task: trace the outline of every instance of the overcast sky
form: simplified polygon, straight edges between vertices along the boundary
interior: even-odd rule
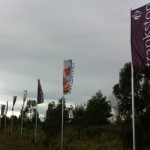
[[[97,91],[101,90],[103,95],[109,97],[112,93],[112,87],[119,81],[119,72],[126,62],[131,61],[130,38],[130,10],[141,6],[147,4],[150,0],[0,0],[0,104],[6,104],[7,99],[9,102],[9,114],[11,114],[12,102],[15,95],[18,97],[16,102],[14,114],[21,110],[23,91],[28,89],[28,99],[36,99],[37,91],[37,79],[39,78],[41,82],[45,99],[45,104],[40,104],[39,109],[40,113],[44,114],[47,108],[47,103],[57,100],[63,96],[62,89],[63,60],[72,58],[75,60],[74,81],[72,92],[71,94],[66,96],[67,102],[70,104],[86,103]]]

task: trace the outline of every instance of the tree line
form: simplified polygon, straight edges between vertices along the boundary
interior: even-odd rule
[[[70,127],[75,128],[76,136],[77,139],[80,140],[82,135],[82,131],[88,128],[88,135],[92,137],[95,134],[100,134],[97,132],[99,128],[107,126],[115,126],[116,132],[122,141],[125,148],[132,148],[132,104],[131,81],[131,63],[126,63],[122,69],[120,70],[118,83],[113,86],[112,92],[112,96],[107,99],[100,90],[93,96],[84,104],[75,105],[75,107],[72,106],[68,107],[66,105],[66,99],[63,97],[58,100],[58,103],[53,102],[49,103],[46,111],[46,115],[42,124],[38,116],[38,123],[41,124],[42,128],[45,133],[47,139],[47,143],[51,145],[52,143],[51,141],[60,137],[61,129],[62,107],[62,103],[63,101],[64,113],[64,127]],[[135,104],[135,119],[136,141],[137,149],[141,150],[143,148],[149,147],[150,145],[149,140],[150,142],[150,70],[142,70],[134,73],[134,86],[135,92],[134,90]],[[21,109],[19,118],[14,117],[14,122],[20,124],[21,120],[23,114],[24,122],[24,127],[32,126],[35,124],[36,108],[36,100],[29,100],[23,112]],[[8,122],[12,118],[7,118]],[[113,118],[113,122],[110,121],[112,117]],[[2,129],[4,126],[2,123]],[[1,118],[4,119],[4,117]]]

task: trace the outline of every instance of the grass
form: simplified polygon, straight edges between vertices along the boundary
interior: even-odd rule
[[[119,149],[121,146],[121,142],[117,136],[111,133],[106,131],[101,133],[101,129],[97,128],[93,130],[88,128],[81,131],[80,141],[77,135],[77,128],[75,127],[66,127],[64,131],[64,142],[63,144],[64,150],[109,150],[113,148],[115,150]],[[26,129],[24,127],[22,137],[20,134],[20,129],[18,125],[13,131],[12,136],[10,133],[9,128],[6,133],[0,133],[0,150],[49,150],[46,146],[46,139],[45,135],[43,131],[40,127],[38,127],[37,134],[37,142],[35,145],[34,140],[34,128]],[[50,150],[59,150],[60,148],[60,135],[58,135],[58,137],[50,141]],[[99,134],[94,134],[97,133]]]
[[[68,142],[69,138],[68,139],[66,134],[66,138],[64,142],[64,149],[67,150],[121,150],[122,146],[122,143],[119,137],[115,134],[109,131],[106,130],[108,129],[103,130],[102,128],[97,128],[91,129],[88,128],[84,130],[83,129],[80,140],[79,141],[75,135],[70,142]]]
[[[77,128],[75,127],[71,127],[67,126],[64,130],[64,137],[63,150],[129,150],[127,149],[123,149],[123,144],[119,137],[118,133],[116,128],[112,126],[103,127],[87,128],[82,128],[81,131],[80,139],[78,139],[77,133]],[[13,134],[11,136],[10,132],[9,127],[6,133],[0,133],[0,150],[60,150],[60,135],[57,136],[59,137],[53,138],[50,142],[50,148],[46,147],[46,138],[44,133],[40,126],[38,126],[37,135],[37,141],[36,143],[32,142],[34,141],[34,127],[32,128],[27,128],[29,129],[24,128],[22,136],[20,134],[20,125],[13,130]],[[150,148],[148,149],[144,149],[146,150],[150,150]]]
[[[0,143],[0,150],[27,150],[31,148],[30,146],[26,145],[22,145],[22,143],[19,143],[12,140],[1,140]]]
[[[10,128],[9,126],[4,134],[4,131],[0,132],[0,150],[47,150],[47,148],[43,146],[43,142],[45,138],[46,138],[44,133],[40,126],[38,126],[37,133],[37,141],[35,144],[34,139],[34,126],[32,126],[29,128],[23,128],[22,136],[21,133],[20,126],[15,126],[13,129],[12,135],[10,132]]]
[[[94,129],[88,129],[81,130],[81,132],[80,141],[77,136],[77,129],[74,127],[66,127],[64,131],[64,138],[63,149],[66,150],[120,150],[122,145],[120,140],[117,135],[111,133],[106,131],[101,131],[102,129],[97,128],[93,130]],[[11,135],[8,130],[7,133],[1,133],[0,138],[0,150],[48,150],[45,143],[46,139],[45,135],[42,129],[38,127],[37,134],[37,141],[36,145],[33,141],[34,141],[34,130],[32,129],[24,129],[21,137],[19,127],[14,130],[12,135]],[[50,150],[59,150],[60,148],[60,135],[56,138],[51,140],[50,143]]]

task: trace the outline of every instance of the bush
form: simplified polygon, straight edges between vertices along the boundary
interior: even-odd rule
[[[99,136],[101,136],[102,132],[101,128],[97,127],[90,127],[85,130],[86,135],[89,139],[93,138],[98,135]]]
[[[136,148],[137,150],[141,150],[148,147],[149,145],[150,147],[150,142],[149,144],[150,139],[150,135],[148,131],[146,133],[146,129],[144,124],[140,119],[136,119],[135,122],[135,136]],[[132,120],[130,119],[131,120],[127,120],[123,122],[122,121],[121,127],[120,136],[123,142],[125,148],[132,148],[133,144],[133,137],[132,124]]]

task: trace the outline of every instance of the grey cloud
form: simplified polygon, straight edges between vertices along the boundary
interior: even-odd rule
[[[46,0],[42,1],[36,0],[25,1],[13,0],[14,1],[8,0],[2,2],[0,9],[0,71],[1,95],[2,99],[10,97],[16,93],[21,100],[23,90],[28,89],[30,98],[36,99],[37,85],[37,79],[40,77],[45,97],[45,104],[54,99],[57,100],[62,96],[62,80],[63,60],[73,58],[75,59],[75,71],[73,88],[71,95],[67,95],[68,102],[77,103],[84,103],[100,89],[108,98],[111,94],[112,86],[118,82],[120,70],[126,62],[131,61],[130,44],[130,1],[113,0],[113,2],[101,0],[78,0],[74,1],[64,0]]]

